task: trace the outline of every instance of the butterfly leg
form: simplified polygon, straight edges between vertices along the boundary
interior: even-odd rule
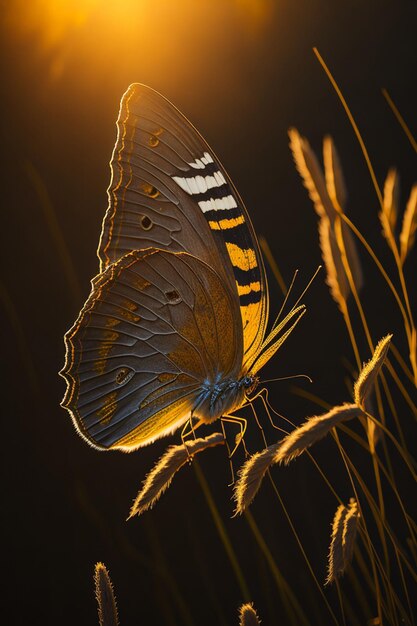
[[[254,406],[254,402],[253,402],[259,395],[260,394],[256,394],[254,397],[249,400],[248,400],[247,404],[250,405],[253,414],[257,425],[261,433],[261,434],[265,447],[268,447],[264,430],[258,418],[256,410]]]
[[[186,444],[186,439],[191,435],[196,439],[195,431],[204,421],[200,419],[194,426],[193,421],[192,415],[187,421],[184,426],[181,432],[181,439],[184,446],[187,452],[188,457],[188,461],[191,462],[192,458],[188,451],[188,448]]]
[[[234,454],[241,442],[242,442],[244,446],[245,452],[248,455],[244,441],[244,436],[246,431],[247,425],[247,419],[232,415],[221,416],[221,421],[227,422],[235,424],[238,424],[240,428],[240,432],[236,438],[236,444],[233,450],[229,455],[230,459]]]
[[[223,435],[228,455],[229,462],[231,474],[231,483],[227,486],[233,486],[235,482],[235,479],[234,470],[231,458],[231,452],[230,447],[227,440],[225,429],[223,421],[223,418],[220,418],[220,421]]]
[[[285,435],[289,432],[278,426],[274,423],[271,411],[276,415],[282,419],[289,421],[283,416],[274,410],[272,408],[269,402],[268,395],[268,390],[265,388],[261,388],[255,395],[251,397],[249,402],[252,406],[252,402],[257,399],[260,398],[266,413],[271,424],[274,429],[278,430]],[[263,430],[260,425],[255,411],[253,407],[252,408],[258,425],[262,431]]]

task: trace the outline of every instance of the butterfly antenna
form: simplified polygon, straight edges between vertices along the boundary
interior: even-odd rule
[[[262,384],[280,381],[296,379],[297,378],[304,378],[308,380],[308,382],[312,383],[313,382],[311,378],[307,375],[303,374],[299,374],[295,375],[291,375],[283,377],[279,377],[271,379],[264,380],[260,380],[259,383]]]
[[[322,267],[322,265],[319,265],[303,291],[293,306],[296,307],[302,299],[308,290],[318,274]]]
[[[298,269],[294,273],[291,283],[284,300],[280,310],[272,326],[272,331],[278,323],[281,316],[283,310],[288,300],[288,298],[293,287],[295,282],[295,280],[298,274]],[[290,310],[294,310],[300,302],[310,287],[322,267],[320,264],[302,292]]]
[[[295,281],[299,271],[297,268],[294,273],[289,287],[286,293],[285,297],[278,314],[274,322],[271,331],[277,325],[284,309],[287,302],[290,294],[295,283]]]

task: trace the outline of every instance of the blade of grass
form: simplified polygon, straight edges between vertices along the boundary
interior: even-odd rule
[[[253,534],[258,545],[265,557],[272,574],[274,578],[283,603],[291,620],[295,625],[299,623],[297,620],[297,616],[305,626],[308,626],[310,623],[296,597],[278,567],[250,511],[246,508],[244,515],[251,531]]]
[[[193,468],[203,492],[210,510],[213,520],[235,575],[242,594],[242,599],[246,602],[250,602],[251,596],[248,586],[240,566],[235,552],[215,502],[208,484],[198,461],[194,458],[193,463]]]
[[[277,263],[271,251],[268,243],[265,237],[259,236],[259,241],[262,251],[265,257],[266,258],[275,278],[284,296],[287,294],[287,288]]]
[[[414,150],[417,152],[417,143],[412,134],[409,128],[389,94],[387,90],[383,87],[382,93],[387,102],[394,114],[411,144]]]
[[[329,79],[343,106],[357,138],[359,143],[368,168],[382,212],[383,210],[383,196],[377,181],[369,155],[358,127],[347,103],[339,87],[325,62],[316,48],[312,48],[317,58]],[[409,301],[408,293],[402,269],[401,262],[397,263],[401,286],[407,311],[407,314],[404,313],[404,318],[409,346],[411,353],[413,348],[412,335],[412,330],[416,333]],[[415,383],[417,387],[417,361],[415,354],[411,354],[411,362],[413,368]]]
[[[281,497],[281,496],[269,471],[267,473],[273,489],[282,508],[285,516],[300,550],[305,561],[308,569],[319,592],[325,604],[334,623],[338,625],[340,624],[330,605],[316,576],[297,532],[290,516]]]
[[[56,216],[54,208],[49,196],[47,189],[39,173],[32,163],[26,160],[24,167],[28,177],[32,184],[38,198],[41,209],[52,239],[55,245],[57,256],[61,261],[64,272],[70,291],[72,297],[78,302],[82,301],[81,289],[79,283],[70,254]]]

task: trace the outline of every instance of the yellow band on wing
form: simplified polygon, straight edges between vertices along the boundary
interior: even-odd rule
[[[246,285],[241,285],[237,283],[238,293],[239,296],[245,295],[250,293],[251,292],[258,292],[261,290],[261,286],[259,281],[255,281],[257,282],[251,282],[250,284]]]
[[[233,266],[245,271],[252,268],[257,267],[257,264],[255,252],[252,248],[246,249],[242,249],[237,245],[233,243],[226,242],[227,250]]]
[[[231,229],[245,222],[244,216],[242,215],[235,218],[228,219],[224,219],[217,221],[208,221],[209,225],[212,230],[224,230]]]

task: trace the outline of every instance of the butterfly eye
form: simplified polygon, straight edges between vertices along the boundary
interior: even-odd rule
[[[148,142],[151,147],[154,147],[158,146],[159,142],[159,139],[153,135],[150,135]]]
[[[170,304],[177,304],[181,302],[182,300],[181,296],[179,294],[176,290],[171,290],[173,291],[166,292],[166,294],[165,294]]]
[[[134,373],[133,371],[128,368],[122,367],[117,371],[116,376],[116,380],[117,384],[121,385],[127,383],[132,377]]]
[[[150,230],[153,224],[152,220],[147,216],[146,215],[142,215],[140,219],[140,223],[143,229],[146,230]]]

